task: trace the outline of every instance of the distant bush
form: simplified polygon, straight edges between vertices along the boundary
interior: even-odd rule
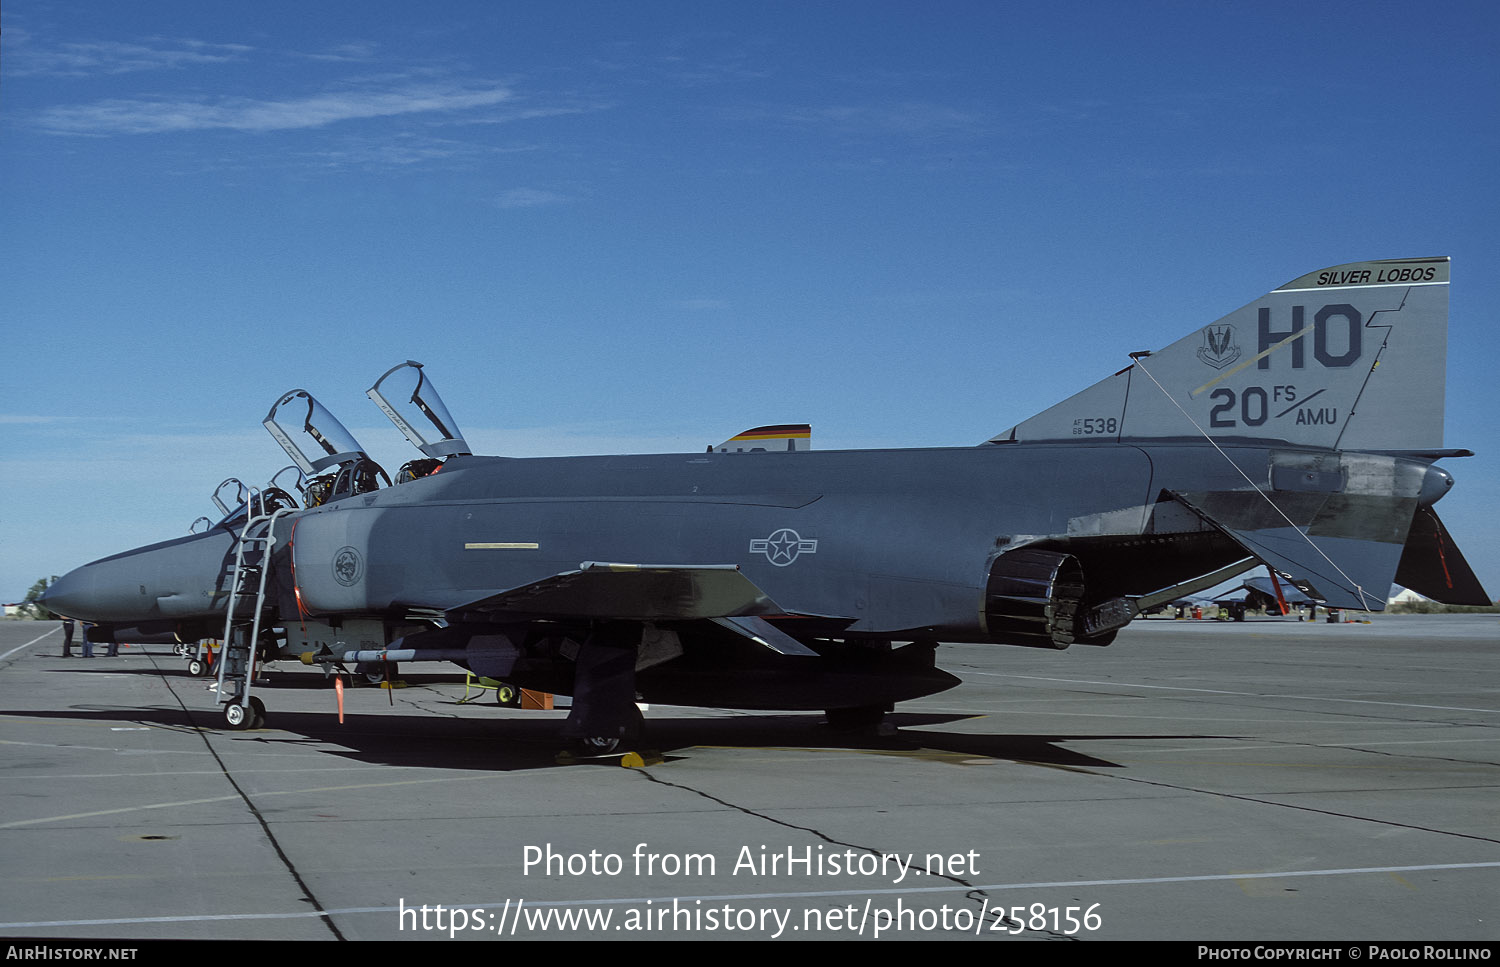
[[[1449,605],[1431,601],[1420,601],[1416,602],[1404,602],[1393,605],[1387,610],[1393,614],[1433,614],[1456,613],[1500,613],[1500,603],[1493,604],[1486,606],[1473,606]]]
[[[54,620],[58,617],[44,606],[39,599],[50,583],[58,580],[56,574],[50,578],[44,577],[35,582],[28,592],[17,610],[17,614],[22,617],[41,620]]]

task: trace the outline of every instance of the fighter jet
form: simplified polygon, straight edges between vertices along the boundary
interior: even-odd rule
[[[266,486],[205,531],[89,563],[56,581],[44,598],[49,609],[95,623],[98,638],[225,636],[218,697],[232,728],[261,721],[264,707],[250,694],[256,662],[283,654],[330,666],[440,660],[532,689],[574,696],[563,735],[596,751],[627,747],[638,740],[637,700],[711,707],[824,710],[833,724],[876,726],[893,705],[957,685],[934,661],[938,642],[980,642],[1051,649],[1106,645],[1141,612],[1264,565],[1328,607],[1381,610],[1392,580],[1442,602],[1478,604],[1489,600],[1433,508],[1454,482],[1435,462],[1471,453],[1442,447],[1449,260],[1425,258],[1347,264],[1303,275],[1082,391],[976,446],[938,449],[810,450],[806,424],[761,427],[700,453],[524,459],[473,455],[419,363],[393,366],[368,393],[423,454],[390,480],[331,414],[302,389],[281,396],[264,422],[302,472],[299,487]]]

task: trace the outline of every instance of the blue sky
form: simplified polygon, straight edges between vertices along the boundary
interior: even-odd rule
[[[259,482],[286,462],[259,422],[280,392],[301,386],[316,394],[391,469],[414,454],[362,393],[391,364],[422,360],[478,450],[516,455],[695,450],[758,423],[811,421],[819,448],[974,444],[1128,364],[1128,351],[1159,348],[1306,271],[1364,258],[1454,257],[1446,444],[1480,452],[1446,464],[1459,484],[1438,508],[1493,594],[1500,594],[1500,442],[1495,431],[1497,326],[1500,8],[1491,3],[941,3],[58,3],[12,0],[0,23],[0,303],[9,355],[0,420],[0,599],[17,600],[34,579],[123,548],[183,533],[226,475]]]

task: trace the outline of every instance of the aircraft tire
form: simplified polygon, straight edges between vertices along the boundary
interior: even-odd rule
[[[641,712],[639,706],[632,703],[628,721],[623,736],[591,736],[577,740],[576,745],[580,755],[594,758],[610,756],[641,748],[646,730],[644,717]]]
[[[520,703],[520,690],[511,685],[503,683],[496,688],[496,699],[498,704],[505,707],[517,707]]]
[[[194,658],[189,661],[187,669],[191,677],[205,677],[209,671],[209,667],[207,663],[200,659]]]
[[[266,715],[266,709],[264,703],[257,697],[252,696],[249,700],[249,705],[252,712],[252,723],[250,728],[255,729],[259,729],[265,727]]]
[[[253,728],[254,711],[246,706],[230,702],[225,708],[224,714],[226,725],[229,729],[238,731]]]
[[[398,664],[394,662],[367,662],[357,666],[356,671],[364,678],[365,682],[371,685],[380,685],[389,680],[394,682],[398,676]]]

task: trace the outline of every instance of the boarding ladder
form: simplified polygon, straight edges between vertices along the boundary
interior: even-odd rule
[[[235,542],[235,559],[227,576],[230,589],[222,638],[223,645],[217,665],[216,695],[218,703],[223,706],[226,724],[233,729],[258,728],[264,723],[265,705],[251,694],[255,673],[257,646],[260,637],[268,574],[275,541],[274,520],[290,512],[292,508],[280,507],[270,513],[255,512],[263,507],[259,494],[251,493],[247,519]],[[236,615],[241,601],[254,595],[254,606],[247,619]]]

